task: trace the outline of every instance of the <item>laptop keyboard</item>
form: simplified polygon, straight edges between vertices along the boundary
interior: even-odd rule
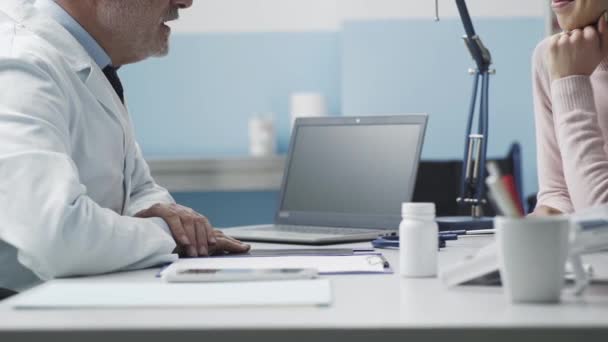
[[[352,235],[368,233],[376,233],[381,234],[380,230],[373,229],[369,229],[337,227],[326,227],[291,225],[274,225],[274,226],[267,228],[256,229],[256,231],[266,231],[279,232],[292,233],[313,234],[336,235]]]

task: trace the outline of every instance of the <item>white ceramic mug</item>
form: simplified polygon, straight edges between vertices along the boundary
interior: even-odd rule
[[[571,227],[570,220],[566,217],[518,218],[496,217],[495,222],[499,265],[501,277],[506,294],[513,303],[556,303],[560,301],[562,289],[564,285],[565,265],[569,252],[569,239]]]

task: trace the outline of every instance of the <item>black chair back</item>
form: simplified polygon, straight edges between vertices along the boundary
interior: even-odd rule
[[[416,183],[413,198],[413,202],[434,202],[436,205],[436,210],[437,216],[466,216],[471,215],[470,207],[466,206],[459,206],[456,200],[460,195],[462,167],[462,160],[422,160],[419,165]],[[521,148],[519,143],[512,144],[508,154],[503,159],[489,159],[498,162],[503,175],[512,175],[521,201],[523,204],[522,191],[522,179]],[[495,216],[496,212],[490,203],[486,203],[483,207],[484,216]],[[487,198],[487,194],[484,194],[484,198]]]

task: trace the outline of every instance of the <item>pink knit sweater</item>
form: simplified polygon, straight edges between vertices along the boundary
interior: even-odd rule
[[[591,77],[583,76],[572,76],[551,82],[547,66],[547,58],[548,40],[544,40],[537,46],[533,59],[533,77],[539,187],[538,204],[548,206],[567,213],[608,202],[608,58],[604,60]]]

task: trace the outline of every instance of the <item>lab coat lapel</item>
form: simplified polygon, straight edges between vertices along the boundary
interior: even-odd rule
[[[125,107],[100,68],[96,66],[92,66],[91,70],[85,82],[86,86],[102,105],[110,112],[117,117],[124,126],[126,125],[127,112]]]
[[[86,85],[90,91],[94,94],[99,102],[113,115],[119,120],[123,129],[124,139],[124,149],[125,157],[123,167],[124,180],[123,187],[123,196],[122,214],[126,211],[129,201],[131,185],[131,180],[129,176],[133,167],[132,162],[131,139],[129,119],[127,110],[103,73],[95,64],[92,68],[89,76],[86,81]]]

